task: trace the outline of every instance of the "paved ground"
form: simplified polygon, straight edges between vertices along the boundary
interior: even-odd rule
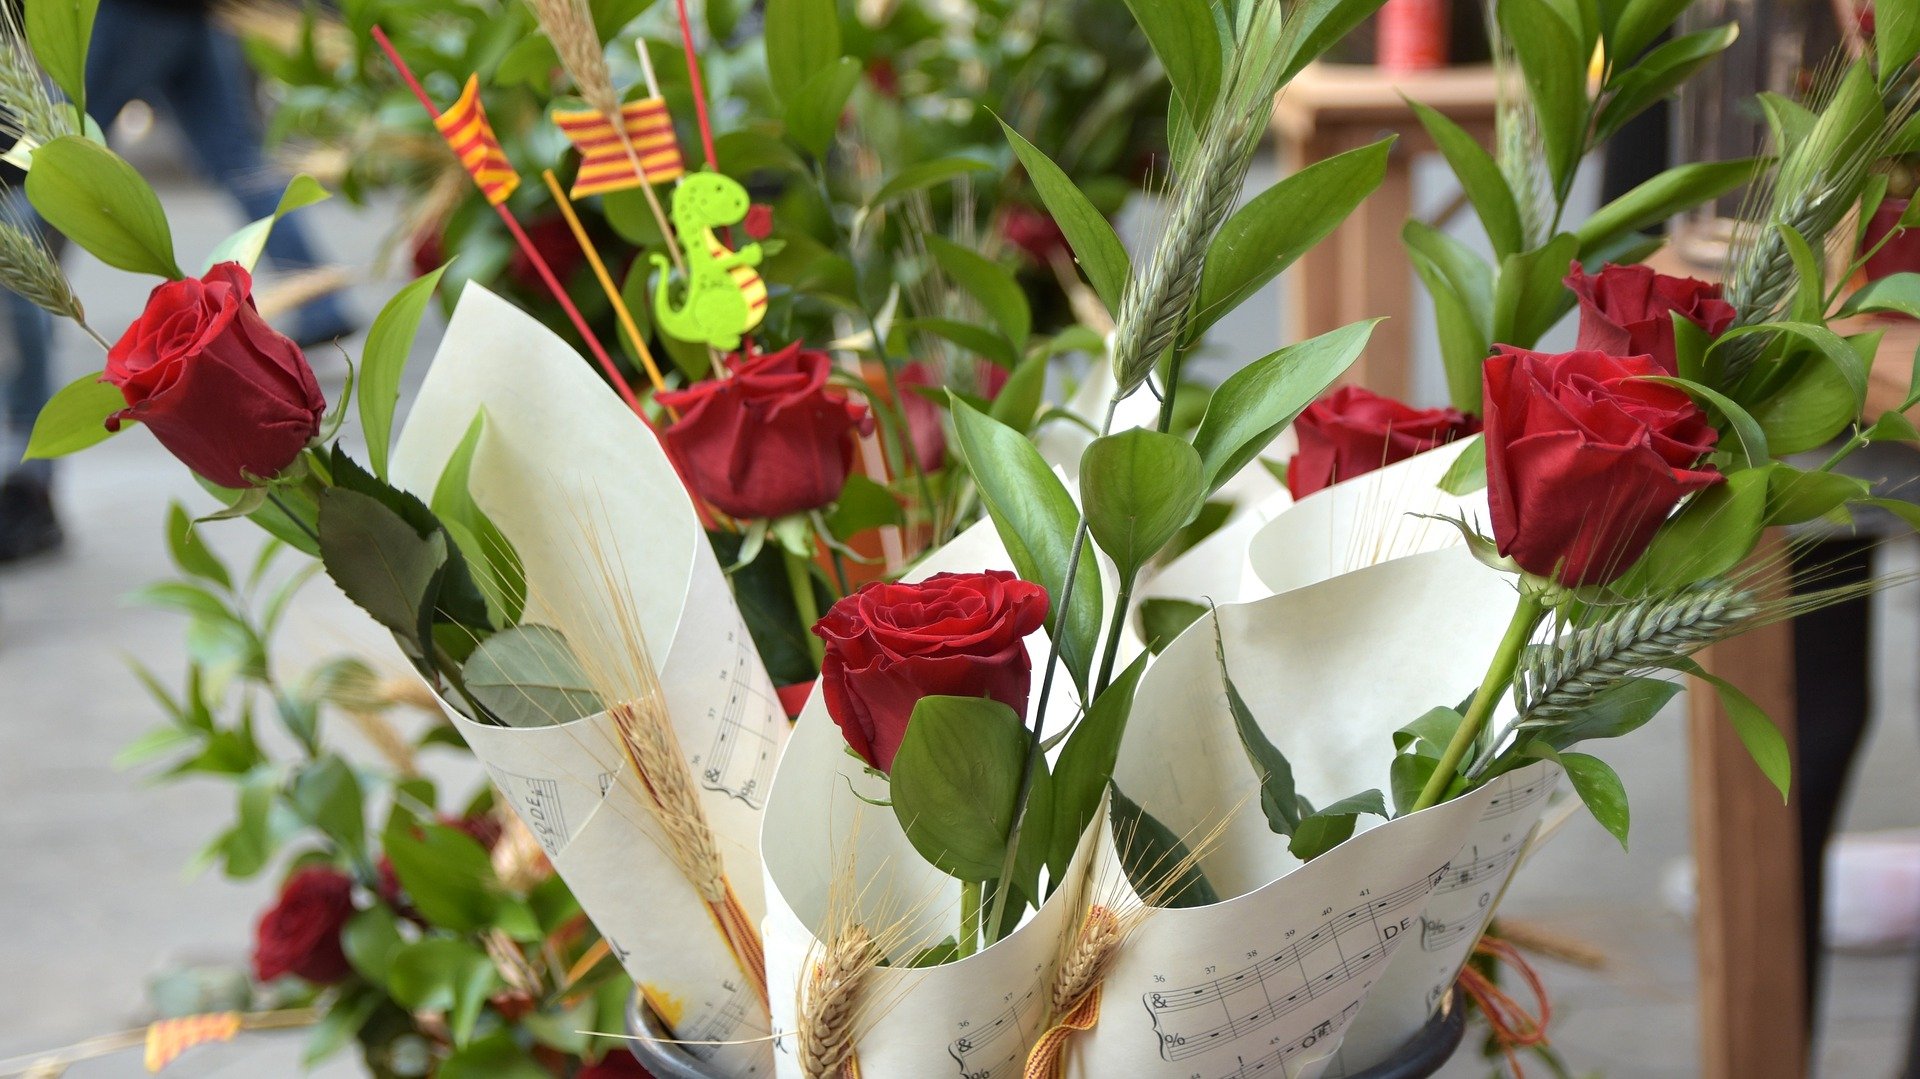
[[[116,751],[155,721],[154,711],[123,661],[133,655],[165,675],[181,668],[180,624],[173,616],[129,608],[120,597],[168,571],[158,528],[167,500],[198,495],[144,435],[135,434],[67,465],[60,498],[73,540],[63,557],[0,575],[0,972],[0,1059],[137,1024],[148,1015],[144,985],[155,972],[183,963],[239,964],[268,886],[185,875],[182,868],[232,812],[227,788],[209,782],[154,787],[112,765]],[[1625,777],[1633,800],[1634,848],[1627,854],[1590,820],[1579,818],[1523,874],[1506,903],[1507,914],[1607,953],[1609,965],[1598,972],[1544,964],[1557,1008],[1556,1040],[1577,1070],[1622,1079],[1682,1079],[1695,1073],[1694,977],[1689,929],[1663,896],[1669,874],[1683,860],[1688,841],[1682,730],[1677,710],[1603,753]],[[1920,678],[1913,665],[1920,600],[1911,589],[1882,601],[1882,715],[1850,813],[1850,827],[1871,829],[1920,826],[1912,778],[1920,767]],[[1828,981],[1833,991],[1821,1025],[1820,1074],[1835,1079],[1890,1077],[1910,1004],[1910,956],[1833,959]],[[380,635],[323,587],[313,587],[302,601],[283,651],[383,650]],[[298,1040],[288,1038],[199,1051],[169,1074],[261,1079],[297,1074]],[[237,223],[221,199],[189,183],[166,185],[187,265]],[[145,290],[131,278],[75,258],[77,280],[98,324],[117,329],[137,311]],[[305,212],[335,254],[353,264],[368,261],[380,214],[365,219],[333,203]],[[1259,303],[1220,331],[1223,356],[1246,358],[1268,350],[1278,331],[1271,310]],[[74,333],[62,335],[62,360],[71,378],[99,362]],[[72,1070],[75,1079],[141,1074],[131,1055]],[[209,530],[228,549],[250,549],[251,535],[239,526]],[[393,285],[373,282],[358,297],[369,315]],[[1453,1079],[1484,1075],[1486,1068],[1462,1061],[1444,1073]],[[352,1076],[355,1069],[337,1064],[327,1076]]]

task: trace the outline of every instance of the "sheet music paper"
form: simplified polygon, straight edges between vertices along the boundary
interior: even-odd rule
[[[657,441],[573,350],[534,319],[477,285],[467,285],[395,451],[395,482],[425,497],[480,411],[487,417],[470,475],[473,497],[514,546],[526,570],[529,595],[523,623],[553,625],[591,662],[621,664],[613,612],[624,606],[635,612],[652,651],[675,729],[695,775],[730,881],[755,920],[766,911],[756,847],[762,809],[788,725],[692,506]],[[604,714],[553,727],[498,729],[448,711],[503,793],[528,824],[593,921],[680,1038],[721,1041],[762,1038],[769,1024],[705,905],[666,856],[661,830],[636,793],[611,718]],[[690,1051],[731,1076],[771,1075],[772,1047],[764,1040],[729,1046],[691,1046]],[[611,597],[586,534],[590,529],[631,590]]]

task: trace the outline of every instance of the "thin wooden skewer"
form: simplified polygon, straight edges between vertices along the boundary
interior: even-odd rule
[[[668,389],[659,367],[620,290],[613,281],[595,245],[576,214],[568,197],[551,169],[543,170],[542,177],[587,260],[623,327],[633,342],[648,376],[657,393],[665,393]],[[678,415],[670,408],[666,408],[670,417],[677,421]]]

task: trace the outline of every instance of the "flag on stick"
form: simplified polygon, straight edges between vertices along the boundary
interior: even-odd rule
[[[664,100],[657,96],[627,103],[621,109],[625,140],[606,114],[593,108],[555,111],[552,118],[581,154],[581,163],[570,194],[573,199],[675,180],[684,174],[684,165]]]
[[[519,184],[519,178],[504,154],[489,124],[479,96],[479,83],[476,75],[470,75],[458,100],[449,108],[434,118],[435,126],[490,203],[497,206],[505,202]]]

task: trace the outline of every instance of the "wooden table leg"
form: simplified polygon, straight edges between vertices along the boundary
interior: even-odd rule
[[[1349,235],[1341,240],[1346,247],[1338,324],[1343,325],[1373,317],[1386,316],[1375,328],[1355,369],[1356,381],[1381,394],[1406,401],[1412,393],[1412,323],[1414,315],[1413,272],[1401,241],[1402,229],[1413,213],[1413,155],[1398,145],[1389,156],[1382,182],[1362,203],[1349,220]],[[1356,132],[1355,147],[1375,140],[1379,132]]]
[[[1325,240],[1309,249],[1286,271],[1282,296],[1284,340],[1298,342],[1338,328],[1342,306],[1342,251],[1347,248],[1351,222],[1340,226]],[[1290,175],[1337,152],[1324,136],[1315,135],[1302,139],[1281,139],[1278,146],[1281,168],[1285,174]]]
[[[1694,855],[1697,871],[1702,1079],[1805,1079],[1808,1055],[1797,814],[1759,772],[1734,734],[1712,688],[1695,681],[1689,693]],[[1752,631],[1700,653],[1707,670],[1738,685],[1780,726],[1790,745],[1794,738],[1795,709],[1791,623],[1780,623]],[[1764,542],[1759,557],[1779,558],[1779,536]]]

